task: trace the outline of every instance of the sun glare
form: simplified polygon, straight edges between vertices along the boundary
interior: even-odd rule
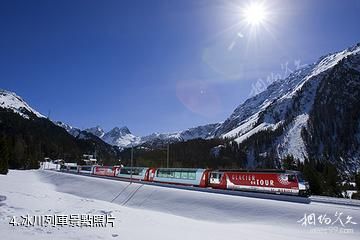
[[[243,11],[245,21],[250,25],[254,25],[253,26],[261,24],[266,20],[266,10],[263,4],[262,3],[258,3],[252,2],[251,4],[246,7],[245,6],[244,13]]]

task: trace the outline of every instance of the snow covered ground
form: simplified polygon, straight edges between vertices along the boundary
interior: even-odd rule
[[[317,203],[305,204],[284,202],[243,197],[175,189],[116,181],[40,170],[26,171],[18,171],[12,170],[7,176],[0,175],[0,233],[1,239],[99,239],[221,239],[225,238],[240,239],[351,239],[359,239],[360,231],[360,213],[359,208]],[[9,223],[13,216],[19,217],[26,214],[33,215],[88,214],[95,215],[110,214],[115,217],[114,226],[93,228],[87,227],[68,227],[13,226]],[[332,222],[328,225],[320,224],[319,219],[315,219],[316,226],[311,224],[311,213],[317,218],[326,214],[325,220],[330,218]],[[303,226],[304,221],[296,222],[303,218],[306,213],[307,226]],[[352,229],[352,233],[340,233],[341,229]],[[340,215],[344,228],[335,218]],[[347,225],[348,216],[352,217]]]

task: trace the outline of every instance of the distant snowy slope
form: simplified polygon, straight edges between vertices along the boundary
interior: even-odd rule
[[[140,143],[143,144],[150,146],[161,146],[168,143],[178,142],[182,141],[186,141],[194,139],[209,139],[214,138],[215,132],[217,129],[221,124],[222,123],[216,123],[214,124],[209,124],[192,128],[191,128],[181,131],[170,133],[155,133],[142,137]]]
[[[102,138],[105,134],[104,130],[99,126],[94,127],[83,130],[86,131],[100,138]]]
[[[140,140],[140,138],[133,135],[127,127],[123,127],[121,128],[116,127],[111,130],[103,135],[102,138],[103,140],[111,145],[113,145],[121,147],[130,147],[133,145],[135,146],[139,144]]]
[[[42,118],[46,117],[37,111],[32,108],[20,97],[13,92],[8,91],[0,89],[0,107],[3,108],[9,109],[16,113],[17,113],[25,118],[30,118],[30,115],[33,114],[37,117]]]
[[[53,122],[57,125],[63,128],[70,134],[75,137],[78,137],[81,131],[80,129],[73,127],[68,124],[64,123],[60,121],[55,121],[57,122]]]
[[[272,157],[277,158],[282,158],[289,154],[301,160],[309,156],[308,143],[304,140],[303,135],[304,130],[308,129],[309,118],[319,109],[314,107],[314,102],[321,97],[331,96],[332,92],[319,92],[318,87],[330,78],[333,79],[338,77],[332,73],[335,68],[347,69],[342,72],[345,76],[348,71],[354,75],[350,76],[355,79],[359,76],[358,70],[360,65],[360,44],[342,51],[322,57],[317,62],[296,71],[286,78],[275,82],[268,87],[265,91],[247,100],[233,111],[230,117],[215,131],[215,137],[222,137],[231,138],[240,144],[247,147],[249,156],[256,152],[265,152],[268,154],[272,152]],[[267,131],[271,142],[271,147],[260,145],[255,146],[249,142],[254,142],[256,138],[259,144],[260,136]],[[338,80],[339,84],[342,80],[344,85],[348,79]],[[351,98],[344,96],[346,100],[351,101]],[[358,92],[354,89],[349,89],[349,91]]]
[[[207,139],[213,138],[215,130],[220,126],[220,122],[216,124],[210,124],[202,126],[192,128],[182,131],[175,132],[169,133],[153,133],[149,135],[143,136],[137,136],[131,133],[131,131],[125,126],[120,128],[116,127],[107,132],[106,132],[99,126],[94,127],[83,130],[94,135],[100,138],[107,143],[122,148],[141,145],[142,144],[150,145],[154,147],[158,146],[162,146],[163,144],[189,140],[198,138]],[[69,126],[64,126],[64,128],[70,130]]]
[[[184,141],[198,138],[207,139],[213,138],[216,131],[221,125],[221,123],[217,123],[213,124],[210,124],[196,127],[192,128],[186,130],[181,132],[180,135],[181,139],[185,140]]]
[[[181,132],[165,133],[160,133],[156,132],[149,135],[141,137],[141,143],[149,143],[157,141],[175,142],[183,140],[181,138]]]

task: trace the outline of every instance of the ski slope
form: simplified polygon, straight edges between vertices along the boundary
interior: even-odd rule
[[[112,180],[40,170],[28,171],[18,171],[12,170],[5,176],[0,175],[0,232],[3,239],[132,239],[221,239],[225,238],[242,239],[324,239],[358,239],[360,234],[360,208],[355,207],[318,203],[306,204],[244,197],[200,192],[133,183],[121,182]],[[98,228],[85,228],[59,227],[49,228],[13,226],[9,224],[11,217],[27,214],[33,215],[52,214],[77,214],[89,214],[111,213],[116,218],[114,227]],[[313,232],[314,226],[302,226],[298,221],[306,214],[310,214],[334,216],[337,212],[342,212],[344,221],[347,216],[351,216],[353,221],[359,223],[346,226],[353,229],[353,233],[325,233]]]

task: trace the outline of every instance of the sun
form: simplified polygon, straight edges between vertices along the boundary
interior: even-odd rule
[[[244,19],[248,25],[254,26],[262,24],[266,19],[266,15],[267,15],[265,6],[261,3],[257,2],[253,2],[244,8],[243,13]]]

